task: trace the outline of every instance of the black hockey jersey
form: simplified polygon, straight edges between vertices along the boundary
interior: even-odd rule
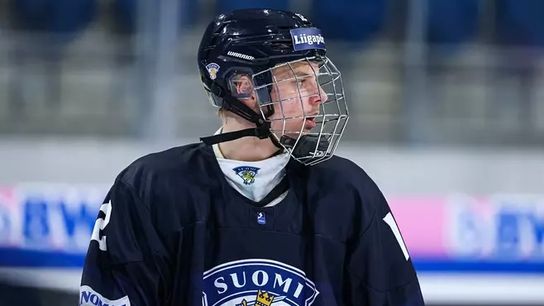
[[[417,278],[401,237],[386,201],[377,187],[361,168],[346,159],[336,157],[312,167],[305,167],[293,160],[287,165],[288,195],[274,207],[259,207],[233,189],[225,179],[211,147],[203,144],[193,144],[149,155],[139,159],[120,173],[100,210],[86,257],[80,292],[80,305],[136,306],[168,305],[177,306],[196,305],[217,306],[221,305],[262,306],[300,305],[415,306],[424,305]]]

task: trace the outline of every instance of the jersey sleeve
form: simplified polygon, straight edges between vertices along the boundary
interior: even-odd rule
[[[423,306],[424,302],[417,277],[401,234],[390,209],[384,197],[377,187],[372,183],[373,187],[371,193],[366,190],[367,195],[363,197],[368,202],[363,205],[369,205],[375,209],[369,223],[354,243],[350,245],[348,268],[349,295],[351,299],[350,305],[385,306]]]
[[[165,297],[161,291],[168,277],[163,274],[167,265],[163,251],[150,217],[149,208],[138,197],[130,186],[118,179],[109,192],[98,214],[85,260],[80,289],[79,305],[101,305],[120,306],[161,305]]]

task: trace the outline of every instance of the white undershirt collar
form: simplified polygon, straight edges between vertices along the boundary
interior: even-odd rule
[[[283,178],[286,172],[285,168],[290,158],[289,153],[285,152],[260,161],[241,161],[225,158],[220,149],[218,144],[214,144],[212,147],[221,169],[224,174],[227,181],[233,188],[246,197],[256,202],[262,200]],[[281,195],[266,206],[272,206],[280,202],[286,196],[287,191]],[[216,134],[221,133],[221,129],[216,132]]]

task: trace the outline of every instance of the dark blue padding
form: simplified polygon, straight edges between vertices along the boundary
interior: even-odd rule
[[[461,260],[445,259],[423,258],[418,258],[413,261],[415,267],[418,272],[445,272],[468,273],[497,273],[528,274],[541,274],[544,269],[544,262],[540,261],[531,261],[513,260],[509,261],[493,260]]]
[[[136,32],[137,22],[136,24],[138,13],[138,0],[115,0],[113,3],[113,11],[115,22],[118,27],[122,32],[131,33]],[[198,0],[179,0],[180,10],[181,26],[191,26],[196,23],[199,15],[199,9]]]
[[[497,37],[500,42],[513,45],[544,46],[544,1],[540,0],[496,0],[497,24]]]
[[[427,38],[429,42],[440,44],[459,44],[473,39],[477,32],[479,27],[480,7],[480,1],[474,0],[433,0],[428,2],[428,9]]]
[[[18,0],[13,2],[13,7],[14,15],[21,26],[26,29],[65,34],[74,34],[82,30],[92,21],[96,14],[97,8],[97,4],[96,0]]]
[[[135,31],[136,27],[137,5],[137,0],[115,0],[113,3],[113,9],[114,19],[116,24],[122,32],[126,32],[131,33]]]
[[[388,4],[386,0],[321,0],[317,1],[312,1],[312,22],[322,29],[326,39],[344,40],[356,43],[365,41],[378,32],[384,27]]]
[[[49,17],[48,14],[49,9],[48,6],[48,0],[17,0],[12,2],[12,6],[13,15],[20,26],[27,29],[33,30],[37,30],[46,29]]]
[[[237,9],[258,8],[266,8],[284,10],[289,10],[289,0],[273,0],[275,1],[267,0],[216,0],[216,13],[222,13],[229,12]]]

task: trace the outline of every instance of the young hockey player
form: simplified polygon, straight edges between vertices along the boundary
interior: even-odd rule
[[[327,57],[324,36],[304,16],[290,12],[264,9],[236,11],[216,17],[205,31],[198,52],[198,65],[205,90],[213,104],[218,107],[223,124],[215,135],[202,138],[202,142],[174,148],[140,158],[120,173],[100,210],[87,255],[80,289],[80,305],[173,305],[220,305],[265,306],[274,305],[417,306],[424,305],[417,278],[408,253],[387,203],[379,189],[363,170],[352,162],[333,155],[348,120],[348,115],[340,73]]]

